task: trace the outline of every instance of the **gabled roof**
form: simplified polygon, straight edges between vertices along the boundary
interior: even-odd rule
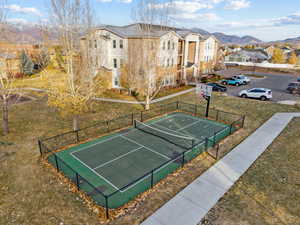
[[[185,38],[187,36],[191,34],[195,35],[200,36],[201,39],[202,37],[202,35],[198,33],[193,32],[189,30],[176,29],[175,27],[176,30],[175,31],[181,38]]]
[[[172,32],[176,34],[176,32],[172,29],[169,28],[171,27],[167,27],[156,25],[145,24],[139,23],[135,23],[137,24],[133,24],[125,26],[116,26],[108,25],[102,26],[97,28],[97,30],[106,30],[111,32],[118,36],[122,37],[123,38],[158,38],[168,33]]]
[[[212,38],[216,40],[217,42],[221,42],[213,35],[202,35],[203,38],[201,39],[204,41],[210,38]]]
[[[243,49],[243,50],[236,52],[230,55],[231,56],[238,56],[251,58],[255,59],[266,60],[268,59],[268,55],[264,51],[252,49]]]

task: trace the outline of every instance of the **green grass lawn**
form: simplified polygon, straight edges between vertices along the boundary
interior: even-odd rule
[[[93,212],[86,206],[78,195],[69,191],[69,187],[56,177],[55,172],[43,166],[40,160],[37,144],[37,137],[54,135],[72,129],[71,118],[63,118],[54,110],[47,106],[45,97],[39,100],[11,107],[9,116],[10,122],[11,134],[5,137],[1,136],[0,153],[0,224],[14,225],[19,224],[37,225],[44,224],[100,224],[97,214]],[[221,209],[218,222],[227,219],[234,222],[229,224],[279,224],[278,216],[286,224],[295,225],[295,221],[300,217],[294,214],[300,204],[295,191],[299,186],[292,176],[297,173],[294,161],[298,155],[293,152],[300,146],[298,134],[300,122],[295,120],[286,130],[279,139],[279,143],[275,142],[251,169],[245,174],[250,176],[247,180],[239,182],[220,203]],[[215,161],[204,155],[191,164],[187,165],[185,169],[169,177],[144,198],[142,202],[133,206],[136,210],[130,210],[127,214],[105,224],[116,224],[121,225],[138,224],[178,192],[211,166]],[[249,135],[276,112],[292,112],[300,110],[298,106],[289,106],[238,98],[215,95],[212,101],[212,107],[231,112],[247,115],[246,128],[226,139],[221,148],[221,156],[225,154]],[[88,113],[80,118],[80,126],[86,126],[102,120],[113,118],[126,113],[144,109],[139,105],[132,105],[96,102],[93,108],[93,112]],[[205,104],[191,93],[165,102],[180,100],[193,103]],[[264,209],[261,205],[271,208],[274,216],[269,211]],[[281,187],[275,180],[282,181],[285,188]],[[287,145],[282,145],[283,141],[286,141]],[[260,200],[260,205],[255,201]],[[270,155],[274,150],[274,156]],[[274,167],[274,171],[270,169]]]

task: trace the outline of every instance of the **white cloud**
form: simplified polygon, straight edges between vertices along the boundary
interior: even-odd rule
[[[225,22],[221,24],[217,24],[214,26],[225,30],[228,29],[240,30],[244,29],[257,28],[281,27],[292,25],[300,25],[300,12],[283,17],[275,18],[260,19],[254,20],[241,21],[237,21]]]
[[[187,22],[192,23],[199,23],[205,21],[214,21],[219,19],[219,18],[216,14],[212,13],[202,13],[204,14],[198,13],[183,13],[179,14],[176,14],[172,16],[173,19]]]
[[[153,8],[160,9],[164,9],[168,8],[169,9],[173,12],[176,13],[180,12],[193,13],[197,12],[198,10],[205,9],[211,9],[213,8],[213,4],[209,3],[211,2],[196,0],[192,0],[188,1],[178,0],[179,1],[174,1],[171,3],[162,3],[151,5]],[[213,0],[215,1],[217,0]]]
[[[250,3],[251,5],[250,1],[244,0],[232,0],[230,1],[226,4],[225,9],[234,10],[238,10],[243,8],[247,8],[250,7]]]
[[[120,2],[124,3],[128,3],[127,4],[132,2],[132,0],[120,0]]]
[[[283,17],[273,19],[269,20],[276,26],[291,25],[300,25],[300,12],[296,13],[295,13],[291,15]]]
[[[112,0],[98,0],[96,1],[103,2],[112,2]]]
[[[129,3],[130,3],[134,0],[118,0],[119,2],[128,4]],[[99,2],[108,3],[106,2],[111,2],[114,0],[96,0]]]
[[[22,18],[9,18],[6,20],[10,23],[17,24],[28,24],[28,21]]]
[[[18,13],[29,14],[38,16],[42,16],[42,14],[38,9],[31,7],[23,7],[19,5],[15,4],[10,4],[12,5],[7,5],[3,7],[11,11]]]

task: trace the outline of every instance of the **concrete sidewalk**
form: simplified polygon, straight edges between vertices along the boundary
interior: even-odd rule
[[[142,225],[197,225],[207,213],[218,201],[234,184],[266,149],[283,130],[294,117],[300,117],[300,113],[277,113],[272,117],[239,145],[189,185],[142,223]]]

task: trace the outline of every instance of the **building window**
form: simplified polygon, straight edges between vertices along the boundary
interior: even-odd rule
[[[113,59],[113,67],[116,68],[117,68],[117,59]]]
[[[120,83],[119,85],[119,76],[115,76],[114,79],[114,86],[119,87]]]
[[[165,50],[165,42],[163,42],[163,46],[162,49]]]
[[[170,82],[170,76],[166,76],[168,77],[165,77],[165,86],[169,86]]]
[[[94,40],[94,48],[97,48],[97,40]]]
[[[96,57],[95,61],[96,59],[95,66],[98,67],[99,66],[99,62],[98,64],[99,59],[97,55]]]
[[[120,44],[119,42],[120,45],[120,49],[123,49],[123,40],[120,40]]]
[[[171,62],[171,66],[175,65],[174,64],[174,59],[172,57]]]
[[[170,61],[171,60],[167,59],[167,67],[171,66],[170,65]]]
[[[170,50],[171,43],[169,39],[168,44],[168,50]]]
[[[173,50],[175,50],[175,43],[173,41],[172,46]]]
[[[154,48],[154,42],[152,40],[150,44],[151,44],[151,50],[155,49]]]
[[[113,48],[116,48],[116,40],[113,40]]]

